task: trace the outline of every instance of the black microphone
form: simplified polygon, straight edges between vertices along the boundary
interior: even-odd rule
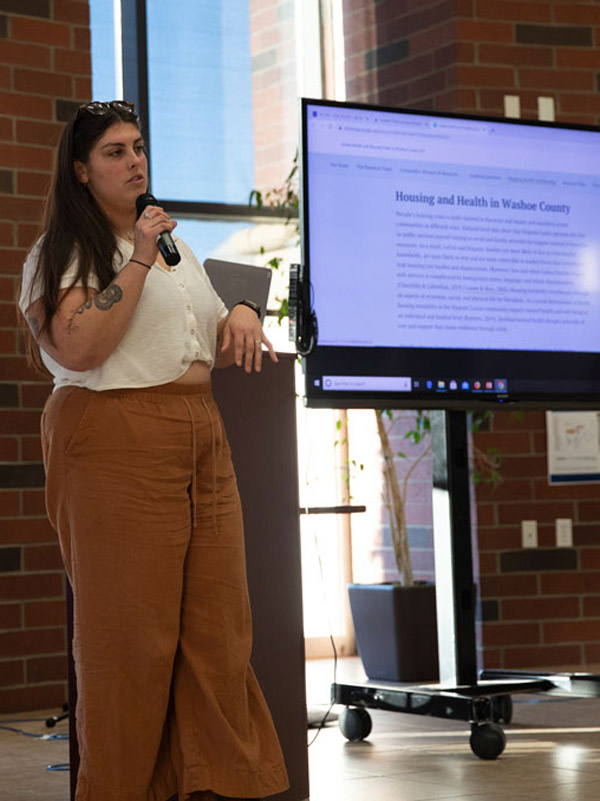
[[[157,238],[157,245],[167,265],[173,266],[179,263],[181,258],[170,232],[164,230]],[[158,206],[159,202],[151,193],[147,192],[137,197],[136,202],[137,218],[141,217],[140,216],[147,206]]]

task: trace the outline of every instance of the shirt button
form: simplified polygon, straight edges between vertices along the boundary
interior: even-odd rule
[[[193,334],[195,334],[195,329],[190,329],[190,333]]]
[[[190,311],[191,310],[191,306],[190,305],[186,305],[186,307],[185,307],[187,311]]]
[[[179,283],[179,288],[184,289],[185,289],[185,284],[183,283]]]
[[[199,356],[199,351],[195,351],[194,356],[197,357]]]

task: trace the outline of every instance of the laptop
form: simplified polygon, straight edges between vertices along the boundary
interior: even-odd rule
[[[214,288],[230,311],[240,300],[246,299],[258,304],[261,310],[261,320],[263,320],[266,311],[272,272],[269,268],[208,258],[204,262],[204,268]]]

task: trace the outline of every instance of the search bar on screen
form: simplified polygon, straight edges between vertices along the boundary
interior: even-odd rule
[[[326,391],[341,391],[345,390],[362,391],[379,391],[402,392],[410,392],[412,387],[411,377],[371,376],[326,376],[322,376],[322,388]]]

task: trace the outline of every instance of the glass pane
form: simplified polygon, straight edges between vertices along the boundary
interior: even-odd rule
[[[383,472],[381,448],[374,410],[351,409],[348,413],[348,437],[350,452],[350,487],[354,503],[366,505],[366,512],[352,516],[353,580],[358,583],[394,582],[399,579],[391,537],[390,516]],[[394,423],[384,420],[393,451],[396,455],[395,466],[401,492],[405,494],[405,506],[407,530],[414,580],[419,581],[432,581],[434,577],[433,530],[431,493],[432,479],[432,455],[426,455],[414,470],[417,460],[429,443],[426,438],[417,446],[404,436],[414,427],[415,411],[393,411]],[[403,478],[411,470],[407,487],[403,490]]]
[[[335,635],[345,634],[344,606],[345,596],[345,583],[343,575],[342,536],[337,515],[333,514],[300,516],[301,535],[304,631],[305,637],[327,637],[331,632]],[[300,503],[301,507],[320,506],[333,506],[337,503],[336,466],[336,441],[339,437],[335,423],[335,414],[330,410],[306,409],[299,398],[296,406],[298,437],[299,484]],[[301,386],[301,378],[297,375],[297,386]]]
[[[208,221],[177,218],[178,224],[174,233],[187,242],[201,262],[208,258],[223,258],[229,260],[235,260],[230,257],[222,254],[239,254],[235,261],[243,261],[235,246],[236,235],[243,235],[251,231],[253,227],[253,223],[217,221]]]
[[[251,68],[249,16],[249,0],[229,0],[217,3],[212,0],[148,0],[148,31],[150,110],[150,135],[153,191],[156,196],[168,199],[246,203],[254,182]]]
[[[348,413],[350,459],[352,467],[350,473],[350,486],[354,504],[367,506],[366,512],[352,515],[352,552],[353,580],[358,583],[377,583],[388,580],[397,580],[397,574],[394,570],[394,559],[385,507],[385,490],[381,459],[381,452],[374,410],[351,409]]]
[[[331,634],[337,636],[346,634],[344,607],[346,589],[343,573],[341,536],[335,515],[302,515],[301,520],[301,545],[304,637],[327,637]]]
[[[120,98],[120,89],[117,89],[117,73],[115,65],[115,31],[114,16],[115,4],[110,0],[90,0],[91,53],[92,57],[92,86],[93,100],[110,100]]]
[[[188,243],[201,263],[207,258],[213,258],[247,264],[266,266],[271,258],[277,257],[283,260],[279,268],[273,272],[269,296],[268,309],[278,309],[282,299],[287,298],[289,264],[299,260],[299,250],[294,227],[280,222],[270,223],[256,223],[213,221],[179,218],[175,233]],[[289,341],[287,318],[279,325],[276,318],[267,317],[264,324],[265,332],[278,352],[290,352],[293,348]]]

